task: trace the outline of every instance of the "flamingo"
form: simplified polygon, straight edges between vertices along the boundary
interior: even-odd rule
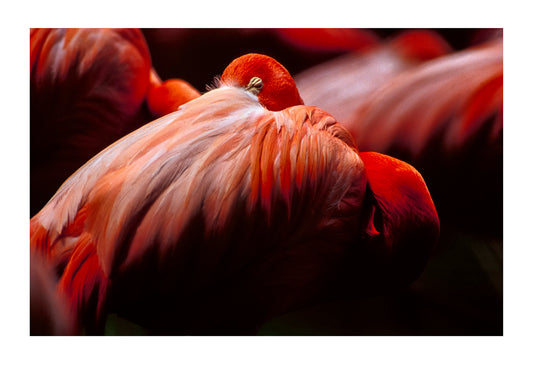
[[[59,274],[58,291],[67,296],[72,314],[87,333],[101,333],[108,312],[119,314],[157,333],[252,333],[267,319],[322,297],[340,281],[347,292],[370,289],[378,283],[403,284],[418,277],[439,234],[439,219],[430,194],[420,173],[400,160],[374,152],[359,153],[350,134],[333,117],[321,109],[304,105],[291,75],[279,62],[265,55],[248,54],[231,61],[213,89],[181,106],[178,110],[141,127],[103,150],[72,175],[41,211],[30,220],[31,251],[47,260]]]
[[[30,34],[30,82],[31,152],[30,161],[31,183],[31,215],[35,214],[49,199],[65,179],[97,153],[116,140],[149,121],[174,110],[185,102],[200,95],[188,87],[186,94],[179,96],[183,89],[170,82],[162,82],[152,66],[148,47],[140,30],[136,29],[31,29]]]

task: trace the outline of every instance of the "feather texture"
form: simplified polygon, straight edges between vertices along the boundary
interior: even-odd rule
[[[85,312],[93,294],[97,296],[98,314],[103,309],[109,282],[150,260],[155,261],[155,269],[165,270],[171,262],[174,271],[183,271],[191,257],[199,261],[188,272],[200,286],[209,284],[215,275],[208,273],[224,260],[224,274],[237,273],[242,266],[262,257],[261,250],[278,263],[282,250],[325,237],[329,242],[325,248],[299,250],[305,260],[309,255],[339,248],[358,232],[366,183],[362,162],[353,146],[346,143],[350,136],[338,126],[333,118],[317,108],[297,106],[276,113],[263,108],[255,97],[241,89],[222,86],[186,104],[176,112],[152,122],[113,144],[92,159],[65,182],[46,207],[31,220],[33,249],[39,249],[58,265],[68,260],[60,285],[74,299],[75,311]],[[308,271],[301,280],[312,281],[315,277]],[[89,279],[88,271],[97,271],[97,279]],[[265,246],[256,246],[259,240],[265,241]],[[281,275],[277,284],[289,277]],[[234,256],[227,259],[228,251]]]
[[[148,47],[140,30],[134,29],[31,29],[30,34],[30,86],[31,154],[30,158],[31,182],[31,213],[35,214],[43,206],[59,187],[61,183],[92,157],[111,143],[152,119],[142,106],[149,86],[149,75],[151,63]]]

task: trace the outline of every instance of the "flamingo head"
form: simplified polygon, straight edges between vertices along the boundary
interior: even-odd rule
[[[273,111],[280,111],[286,108],[304,104],[297,89],[296,85],[292,77],[285,67],[274,59],[268,56],[254,53],[250,53],[242,56],[232,61],[224,71],[221,77],[221,81],[227,85],[241,87],[258,97],[259,102],[267,109]]]
[[[436,209],[426,185],[420,173],[410,165],[400,160],[374,152],[364,152],[359,154],[364,163],[368,182],[368,191],[371,204],[370,215],[365,237],[379,270],[376,276],[385,284],[392,283],[396,285],[410,283],[420,275],[425,267],[429,256],[436,244],[440,231],[440,223]]]

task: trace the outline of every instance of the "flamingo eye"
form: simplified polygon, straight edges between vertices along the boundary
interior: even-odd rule
[[[252,77],[254,78],[251,78],[249,83],[245,89],[246,90],[251,92],[252,94],[257,95],[259,94],[263,87],[263,83],[261,78],[257,77]]]

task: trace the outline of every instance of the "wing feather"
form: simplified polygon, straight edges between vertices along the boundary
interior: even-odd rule
[[[32,229],[39,229],[41,245],[58,245],[52,254],[65,255],[60,242],[66,229],[75,229],[80,240],[90,243],[96,251],[104,276],[113,277],[150,257],[163,267],[171,260],[177,266],[194,254],[198,264],[188,272],[196,280],[213,278],[207,272],[216,267],[216,263],[229,255],[237,256],[225,270],[229,273],[248,261],[268,244],[271,252],[287,250],[287,244],[309,243],[309,237],[325,237],[332,226],[341,230],[345,238],[357,234],[358,221],[366,183],[362,161],[354,147],[336,136],[345,134],[331,116],[316,108],[298,106],[279,112],[269,112],[259,105],[256,98],[238,88],[220,87],[181,107],[178,111],[151,123],[110,146],[77,171],[60,189],[45,208],[32,219]],[[70,245],[69,252],[87,249]],[[343,237],[332,238],[332,242],[343,242]],[[76,271],[76,266],[69,265],[69,271]],[[305,253],[306,248],[295,248]]]
[[[403,72],[374,92],[354,114],[354,122],[347,126],[355,136],[360,149],[387,152],[398,147],[410,152],[411,156],[418,158],[432,139],[443,133],[444,147],[448,147],[449,140],[458,134],[456,127],[464,112],[468,110],[468,103],[487,83],[495,79],[502,87],[503,61],[503,42],[499,40],[430,61],[419,66],[415,69]],[[489,98],[485,100],[484,118],[496,113],[502,107],[501,95],[493,100]],[[475,121],[468,125],[475,131],[479,128]]]

